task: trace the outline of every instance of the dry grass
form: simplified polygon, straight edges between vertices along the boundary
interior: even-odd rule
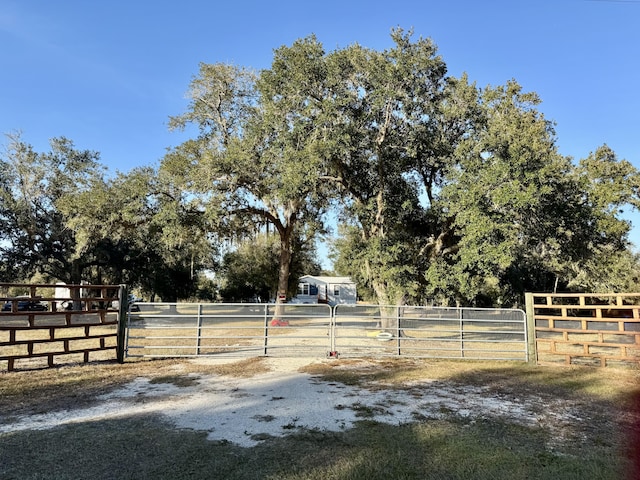
[[[399,426],[385,425],[367,419],[365,410],[356,428],[339,433],[294,430],[289,437],[265,439],[262,445],[243,449],[224,442],[208,442],[204,433],[176,429],[151,415],[80,423],[43,431],[26,431],[2,435],[3,447],[0,451],[0,477],[27,479],[119,478],[154,479],[213,478],[279,480],[422,478],[427,479],[574,479],[595,478],[614,480],[625,477],[627,465],[619,429],[620,422],[628,421],[632,392],[638,390],[639,371],[634,369],[544,368],[508,362],[433,361],[398,359],[329,360],[303,367],[303,371],[328,381],[377,388],[401,388],[426,379],[450,384],[483,386],[514,399],[535,393],[570,402],[578,412],[591,412],[595,420],[584,433],[588,441],[567,445],[559,451],[548,451],[548,431],[486,419],[463,420],[452,412],[448,419],[418,419],[413,423]],[[259,357],[224,363],[173,360],[128,362],[122,365],[111,362],[0,374],[0,418],[9,423],[14,415],[45,412],[92,405],[96,397],[141,376],[155,383],[172,383],[178,386],[193,386],[199,375],[211,374],[251,377],[269,369],[267,361]]]
[[[598,369],[579,367],[537,367],[515,362],[483,362],[397,359],[340,360],[309,364],[301,370],[324,379],[349,385],[384,386],[398,386],[426,379],[453,382],[468,385],[488,387],[494,391],[508,391],[515,394],[544,393],[575,398],[586,398],[625,404],[640,387],[640,369]],[[224,362],[172,360],[135,361],[118,364],[112,361],[62,366],[57,368],[0,373],[0,416],[36,411],[40,412],[85,405],[99,394],[105,393],[138,377],[155,378],[166,376],[185,376],[191,374],[210,374],[249,377],[268,371],[268,365],[263,356],[234,361],[228,359]]]
[[[469,385],[488,387],[494,390],[508,390],[521,393],[538,393],[542,391],[550,394],[580,396],[612,401],[624,401],[640,391],[640,369],[635,368],[617,369],[599,369],[580,367],[539,367],[517,362],[491,361],[454,361],[387,358],[388,359],[370,359],[342,360],[332,363],[312,364],[303,368],[307,373],[318,375],[327,380],[353,385],[366,385],[370,387],[374,382],[386,385],[400,385],[426,379],[435,380],[444,380]]]
[[[262,358],[256,357],[230,363],[213,364],[209,362],[205,364],[178,360],[163,360],[128,362],[121,364],[111,361],[68,365],[48,369],[7,372],[0,373],[0,418],[7,420],[14,416],[31,413],[44,413],[63,409],[78,408],[91,405],[95,400],[96,396],[107,393],[139,377],[154,379],[171,376],[187,376],[191,374],[209,374],[243,376],[252,376],[267,370]]]

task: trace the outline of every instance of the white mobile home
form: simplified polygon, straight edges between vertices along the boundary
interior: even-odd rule
[[[356,284],[348,277],[311,276],[310,274],[299,278],[298,291],[297,296],[292,299],[292,303],[326,303],[332,306],[339,304],[355,304],[357,300]]]

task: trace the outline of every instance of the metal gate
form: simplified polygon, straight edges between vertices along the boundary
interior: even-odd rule
[[[209,355],[250,357],[255,356],[324,356],[330,349],[330,334],[332,326],[331,306],[320,304],[308,305],[286,304],[254,304],[246,303],[234,304],[212,303],[206,304],[184,303],[135,303],[129,311],[125,349],[125,357],[181,357]]]
[[[514,309],[494,309],[438,307],[357,305],[337,305],[334,310],[334,347],[341,356],[356,357],[365,355],[460,359],[528,360],[527,327],[525,311]]]
[[[323,356],[339,357],[396,356],[431,358],[451,358],[528,361],[526,316],[523,310],[433,307],[359,305],[339,305],[332,307],[322,304],[303,305],[297,304],[247,304],[136,303],[128,316],[125,345],[125,357],[256,356]]]

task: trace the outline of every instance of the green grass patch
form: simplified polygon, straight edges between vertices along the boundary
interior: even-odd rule
[[[611,447],[601,446],[573,452],[547,451],[545,431],[485,420],[471,423],[459,421],[427,421],[398,426],[385,425],[370,421],[362,421],[353,429],[339,433],[305,431],[282,438],[271,438],[254,448],[240,448],[225,442],[209,442],[204,433],[173,429],[154,416],[139,416],[129,418],[76,424],[45,431],[28,431],[3,435],[0,453],[0,479],[53,479],[60,480],[84,478],[99,479],[213,479],[309,480],[434,479],[528,479],[623,479],[627,465]]]

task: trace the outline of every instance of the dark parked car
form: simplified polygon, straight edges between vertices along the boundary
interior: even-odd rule
[[[38,301],[32,300],[17,300],[17,311],[45,311],[48,309],[46,305]],[[12,311],[12,303],[16,301],[8,301],[2,306],[2,311]]]

